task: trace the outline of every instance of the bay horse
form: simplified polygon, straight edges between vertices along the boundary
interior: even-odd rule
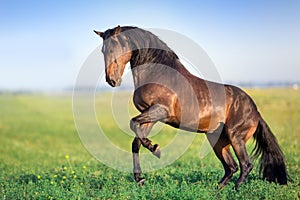
[[[130,128],[136,133],[132,145],[134,178],[137,183],[144,184],[145,178],[140,177],[142,172],[139,161],[139,150],[141,145],[149,150],[160,159],[160,146],[151,142],[147,137],[154,124],[159,121],[177,128],[201,133],[205,133],[216,155],[223,165],[225,173],[219,184],[220,189],[226,185],[238,169],[238,165],[235,161],[230,151],[231,146],[239,162],[240,170],[240,175],[235,184],[236,190],[243,183],[253,167],[244,144],[253,136],[256,142],[253,150],[255,159],[260,157],[260,173],[265,180],[282,184],[287,184],[287,173],[284,156],[275,137],[269,127],[260,114],[253,100],[240,88],[230,85],[226,85],[205,80],[191,74],[180,61],[178,56],[161,40],[155,35],[150,32],[137,27],[125,26],[118,26],[105,32],[93,31],[103,39],[102,53],[104,53],[106,81],[110,86],[115,87],[120,85],[126,64],[130,63],[135,89],[133,97],[134,106],[142,113],[130,120]]]

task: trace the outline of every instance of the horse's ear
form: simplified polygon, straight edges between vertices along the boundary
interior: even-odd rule
[[[115,29],[114,31],[114,35],[116,35],[120,33],[121,32],[121,28],[119,24]]]
[[[101,37],[103,37],[103,32],[98,31],[94,30],[95,33]]]

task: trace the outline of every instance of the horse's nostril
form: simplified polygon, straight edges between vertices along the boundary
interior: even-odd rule
[[[116,81],[112,78],[111,78],[108,76],[106,76],[106,81],[110,86],[115,87],[116,83]]]
[[[107,78],[106,80],[109,85],[113,87],[117,86],[116,85],[116,81],[112,79]]]
[[[115,86],[116,85],[116,81],[114,80],[110,80],[112,86]]]

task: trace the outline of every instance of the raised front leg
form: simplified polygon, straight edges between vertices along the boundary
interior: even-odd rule
[[[139,161],[139,151],[141,144],[146,148],[151,151],[154,155],[160,158],[160,149],[158,144],[152,145],[151,141],[147,137],[151,130],[153,125],[158,121],[164,119],[168,116],[167,113],[166,109],[162,106],[158,105],[154,105],[145,111],[141,114],[131,120],[130,125],[131,129],[135,132],[136,136],[132,143],[133,163],[133,167],[134,167],[133,171],[135,180],[139,183],[143,184],[145,180],[145,179],[140,177],[142,172],[141,169]]]
[[[135,132],[136,136],[140,139],[142,145],[149,150],[156,156],[160,159],[160,153],[159,149],[160,149],[159,145],[157,144],[152,145],[151,141],[147,137],[151,129],[154,124],[155,123],[160,120],[166,119],[168,115],[168,113],[165,107],[161,105],[153,105],[141,114],[131,119],[130,125],[131,129]]]

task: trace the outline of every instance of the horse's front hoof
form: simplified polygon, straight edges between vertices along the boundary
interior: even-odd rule
[[[137,183],[139,186],[143,186],[145,182],[146,179],[144,178],[139,178],[139,181],[138,179]]]
[[[154,147],[154,152],[153,150],[152,154],[159,158],[161,157],[160,146],[157,144],[155,144]]]

